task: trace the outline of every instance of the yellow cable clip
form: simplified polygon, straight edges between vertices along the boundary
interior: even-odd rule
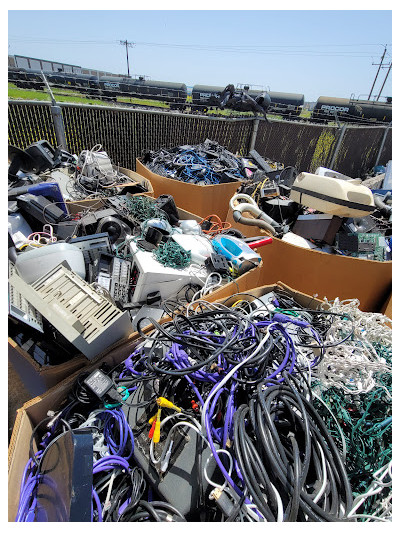
[[[154,431],[152,439],[155,444],[157,444],[160,440],[160,422],[161,412],[161,408],[159,408],[157,414],[155,424]]]
[[[169,408],[174,410],[178,412],[181,412],[182,410],[164,397],[161,397],[157,398],[156,402],[159,407]]]

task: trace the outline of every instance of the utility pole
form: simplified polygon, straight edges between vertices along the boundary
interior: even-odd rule
[[[378,69],[372,86],[368,97],[368,100],[370,100],[371,95],[379,73],[382,66],[383,60],[386,54],[387,46],[386,44],[385,47]],[[377,65],[375,64],[373,63],[373,65]]]
[[[381,88],[377,97],[377,99],[378,101],[381,94],[388,77],[389,74],[392,67],[392,63],[390,63],[390,67],[389,65],[388,71],[385,78]]]
[[[130,77],[129,64],[128,47],[132,48],[134,44],[133,42],[128,42],[127,40],[123,41],[120,40],[120,44],[125,46],[126,47],[126,51],[127,65],[128,77]]]

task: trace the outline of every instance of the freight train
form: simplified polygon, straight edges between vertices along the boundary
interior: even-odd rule
[[[392,122],[392,100],[390,96],[386,102],[354,99],[334,98],[323,96],[319,97],[313,110],[311,119],[312,121],[326,123],[336,119],[347,122],[356,122],[362,124],[367,124],[373,122]]]
[[[160,101],[168,103],[171,109],[198,111],[202,112],[219,106],[221,95],[226,87],[201,85],[194,85],[192,91],[192,98],[188,100],[188,92],[186,84],[151,80],[147,80],[142,77],[137,79],[114,76],[103,76],[99,78],[95,76],[62,72],[44,72],[50,86],[63,88],[68,87],[91,96],[113,100],[120,96]],[[319,123],[326,123],[337,118],[342,121],[361,123],[379,123],[392,122],[392,101],[383,102],[325,97],[321,96],[317,101],[310,120]],[[281,115],[290,119],[299,119],[304,103],[304,95],[300,94],[268,91],[270,101],[267,111],[272,114]],[[15,67],[8,67],[9,80],[21,88],[35,88],[42,89],[45,85],[40,71],[31,70]],[[262,91],[248,90],[247,94],[259,102],[262,98]]]

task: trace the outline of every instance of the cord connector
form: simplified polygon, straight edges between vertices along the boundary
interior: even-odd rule
[[[152,439],[155,444],[157,444],[160,440],[160,423],[161,413],[161,409],[159,409],[157,413],[157,415],[156,419],[154,423],[154,430]]]
[[[159,407],[169,408],[174,410],[179,413],[182,411],[181,408],[180,408],[176,406],[171,402],[170,401],[163,397],[158,397],[160,398],[157,398],[156,402]]]

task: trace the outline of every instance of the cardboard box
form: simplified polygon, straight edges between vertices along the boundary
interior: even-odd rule
[[[385,315],[389,318],[392,319],[392,292],[390,289],[390,293],[380,311],[381,313]]]
[[[42,393],[55,385],[73,373],[87,364],[87,358],[82,354],[64,363],[57,365],[48,365],[44,366],[35,361],[31,355],[17,344],[11,337],[8,337],[8,359],[24,385],[32,397]]]
[[[260,286],[244,291],[247,294],[237,294],[222,296],[218,300],[214,300],[214,303],[224,303],[225,300],[228,306],[232,306],[237,300],[246,300],[250,301],[252,300],[251,296],[260,297],[270,292],[278,290],[285,290],[299,305],[313,309],[322,308],[322,309],[326,308],[326,304],[324,304],[323,300],[318,298],[314,295],[308,295],[291,287],[280,281],[275,282],[277,283]]]
[[[157,197],[163,194],[170,194],[174,197],[176,205],[190,212],[196,213],[202,218],[212,214],[218,215],[222,221],[225,221],[228,210],[228,204],[229,200],[240,186],[240,181],[216,185],[197,185],[183,182],[169,178],[163,177],[152,172],[136,158],[136,169],[138,173],[148,179],[152,184],[154,191],[154,196]]]
[[[83,370],[89,372],[95,369],[101,363],[106,363],[113,367],[120,363],[132,353],[140,339],[136,337],[128,343],[126,342],[115,348],[106,355],[94,361],[84,369],[79,370],[45,393],[27,402],[18,411],[8,450],[8,521],[14,521],[18,507],[20,487],[24,468],[29,458],[29,443],[33,428],[45,418],[49,410],[57,411],[70,391],[77,377]],[[259,296],[273,290],[277,287],[286,289],[299,304],[315,308],[323,302],[293,289],[279,282],[274,284],[256,288],[249,291],[252,295]],[[224,295],[217,301],[224,301]],[[237,298],[245,298],[241,296]]]
[[[87,365],[88,361],[86,357],[82,355],[74,358],[67,362],[55,366],[49,365],[43,366],[36,362],[31,355],[21,348],[12,338],[8,339],[9,360],[15,370],[20,377],[24,385],[33,397],[44,392],[67,377],[77,370]],[[75,214],[81,211],[90,204],[91,209],[99,209],[104,207],[104,199],[97,200],[87,200],[72,202],[67,202],[70,214]],[[188,212],[178,208],[179,217],[183,220],[194,219],[198,222],[202,219]],[[118,346],[120,341],[108,349],[109,352],[114,346]],[[128,340],[135,336],[137,333],[132,333]],[[135,173],[126,169],[122,169],[129,173]],[[128,339],[123,339],[122,343]],[[151,197],[154,202],[156,200]]]
[[[14,521],[16,515],[19,499],[19,492],[24,468],[29,458],[29,448],[30,438],[33,428],[46,417],[49,410],[56,411],[69,392],[78,375],[83,372],[89,372],[103,363],[107,363],[112,367],[122,362],[133,352],[137,343],[141,340],[139,334],[135,333],[130,338],[116,343],[112,349],[105,354],[101,354],[85,366],[68,375],[68,377],[64,376],[64,380],[45,393],[41,394],[25,403],[22,408],[18,409],[12,434],[10,440],[8,452],[8,469],[9,473],[8,486],[8,521]],[[145,332],[152,330],[151,326],[144,328]]]
[[[383,262],[330,254],[314,250],[302,248],[273,237],[273,243],[258,250],[262,258],[263,263],[259,279],[260,284],[271,283],[278,279],[308,294],[316,294],[332,299],[338,297],[342,300],[350,298],[357,298],[360,302],[361,311],[380,312],[383,304],[391,287],[392,277],[392,261]],[[264,231],[257,227],[237,223],[233,220],[232,211],[230,208],[226,220],[246,237],[268,235]]]

